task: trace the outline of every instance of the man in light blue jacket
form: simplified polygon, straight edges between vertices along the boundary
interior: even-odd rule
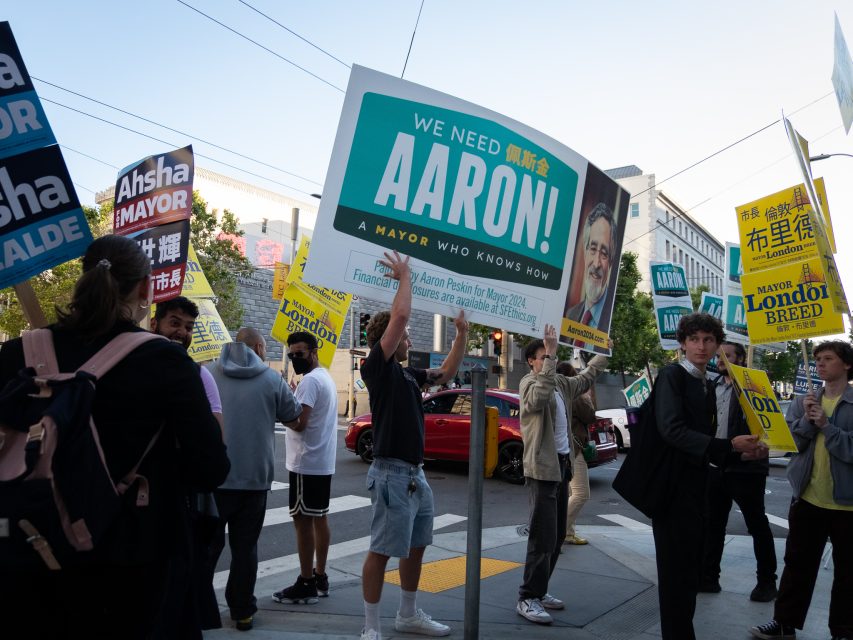
[[[224,345],[219,360],[209,367],[221,394],[225,439],[232,467],[225,481],[214,494],[221,521],[213,545],[213,560],[214,566],[224,546],[225,524],[229,529],[229,544],[232,558],[225,594],[231,617],[241,631],[252,629],[253,616],[257,609],[254,593],[257,570],[257,542],[263,525],[268,491],[274,478],[275,446],[275,424],[277,420],[289,426],[297,424],[301,409],[290,389],[279,373],[269,368],[265,362],[266,344],[264,337],[254,328],[241,328],[235,342]]]

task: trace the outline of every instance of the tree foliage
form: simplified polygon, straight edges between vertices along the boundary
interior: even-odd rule
[[[689,289],[693,308],[696,312],[700,309],[702,294],[704,292],[710,292],[710,287],[706,284],[701,284],[695,287]]]
[[[81,273],[81,261],[79,258],[64,263],[47,270],[28,280],[49,324],[56,321],[56,307],[65,308],[71,299],[74,287]],[[30,328],[13,287],[0,291],[0,330],[11,337],[18,337],[22,331]],[[84,206],[83,210],[90,227],[93,237],[97,238],[111,231],[111,207],[95,208]]]
[[[237,295],[238,276],[249,275],[253,270],[252,264],[240,251],[236,244],[230,238],[222,236],[241,237],[244,232],[239,229],[239,221],[236,215],[227,209],[223,210],[221,217],[216,209],[208,210],[207,202],[197,192],[193,191],[193,198],[191,225],[191,239],[199,258],[199,262],[216,298],[216,307],[226,327],[234,331],[242,325],[243,309]]]
[[[655,321],[652,299],[648,293],[636,291],[642,276],[637,265],[637,253],[626,252],[622,254],[615,296],[615,300],[610,335],[614,343],[614,349],[608,368],[613,372],[629,373],[639,375],[650,365],[660,367],[672,358],[661,346]]]
[[[762,369],[766,371],[771,383],[794,383],[797,367],[802,360],[802,350],[800,341],[788,341],[784,352],[759,351],[760,355],[754,364],[754,368]],[[811,355],[814,345],[811,339],[806,340],[807,353]]]

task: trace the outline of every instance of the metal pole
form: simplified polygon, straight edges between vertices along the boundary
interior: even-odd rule
[[[296,240],[298,235],[299,213],[299,208],[292,208],[291,227],[291,249],[290,266],[291,270],[295,268]],[[282,357],[284,378],[287,382],[289,375],[289,361],[287,357],[287,349],[286,344],[282,344]]]
[[[348,411],[348,419],[352,419],[355,415],[354,410],[354,400],[355,396],[354,387],[354,374],[355,356],[351,354],[350,357],[350,373],[349,388]],[[355,316],[355,305],[351,303],[350,310],[350,334],[351,350],[357,347],[355,330],[354,326]]]
[[[464,640],[477,640],[479,635],[480,576],[481,570],[482,516],[485,433],[485,394],[487,371],[482,365],[478,364],[471,368],[472,391],[471,421],[468,476],[468,515],[464,630]]]

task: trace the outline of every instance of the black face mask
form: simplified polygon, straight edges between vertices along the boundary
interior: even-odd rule
[[[303,358],[294,358],[290,360],[296,374],[302,375],[310,371],[310,363],[307,359]]]

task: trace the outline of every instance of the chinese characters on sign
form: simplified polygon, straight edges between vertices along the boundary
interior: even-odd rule
[[[192,213],[192,189],[194,166],[192,146],[154,156],[150,156],[120,172],[116,182],[113,220],[115,234],[132,236],[151,260],[155,303],[173,298],[181,293],[187,264],[190,229],[189,219]]]

